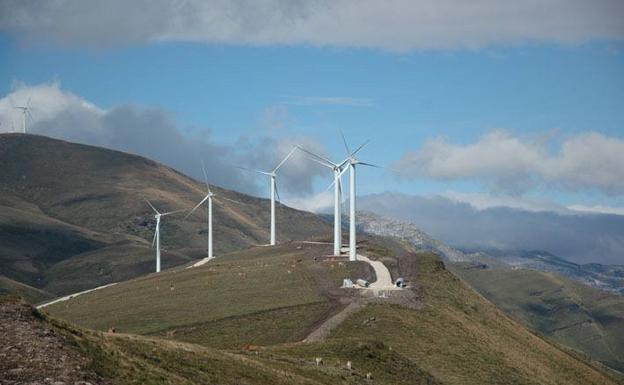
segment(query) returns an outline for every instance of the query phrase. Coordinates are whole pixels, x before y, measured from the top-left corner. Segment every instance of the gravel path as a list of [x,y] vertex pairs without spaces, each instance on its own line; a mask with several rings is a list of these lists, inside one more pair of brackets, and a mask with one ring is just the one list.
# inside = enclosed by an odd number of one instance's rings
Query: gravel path
[[401,290],[395,286],[390,273],[386,266],[382,262],[378,261],[373,261],[365,256],[357,254],[358,260],[366,262],[370,264],[373,268],[375,272],[376,277],[376,281],[370,284],[369,289],[376,290]]
[[356,301],[351,303],[346,307],[338,313],[328,319],[304,339],[303,342],[310,342],[321,341],[325,339],[329,336],[330,332],[343,322],[348,316],[352,314],[359,309],[363,305],[359,302]]
[[[355,300],[342,310],[328,319],[306,337],[302,342],[311,342],[324,340],[329,336],[330,332],[342,323],[345,319],[363,306],[363,301],[359,300]],[[370,284],[368,288],[363,290],[375,290],[379,291],[398,290],[403,290],[395,286],[390,273],[386,266],[381,261],[371,261],[368,257],[357,254],[358,260],[369,263],[374,269],[376,277],[376,281]]]
[[118,284],[116,283],[112,283],[105,285],[101,286],[91,289],[76,293],[75,293],[62,297],[56,299],[36,306],[37,309],[41,309],[47,306],[60,302],[65,301],[90,292],[108,287]]

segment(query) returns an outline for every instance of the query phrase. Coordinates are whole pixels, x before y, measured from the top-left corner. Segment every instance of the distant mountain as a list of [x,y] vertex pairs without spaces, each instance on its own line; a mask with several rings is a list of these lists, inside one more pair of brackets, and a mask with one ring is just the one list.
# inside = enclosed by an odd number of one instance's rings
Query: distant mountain
[[423,251],[433,251],[449,261],[466,261],[471,259],[461,251],[453,248],[433,238],[421,230],[415,225],[409,222],[392,219],[380,216],[370,212],[363,211],[357,213],[358,229],[364,232],[381,236],[390,236],[405,239]]
[[[17,134],[0,134],[0,275],[53,294],[63,294],[133,277],[154,271],[154,253],[151,246],[155,222],[153,214],[144,199],[148,199],[160,210],[190,209],[205,195],[205,186],[169,167],[139,156],[92,146],[76,144],[41,136]],[[216,255],[268,242],[269,204],[267,200],[212,186],[216,197],[214,205],[214,246]],[[202,209],[186,220],[183,214],[166,217],[162,223],[163,266],[168,267],[206,256],[206,211]],[[278,241],[330,236],[331,224],[317,215],[278,205]]]
[[565,259],[554,255],[546,251],[502,251],[490,250],[485,253],[479,253],[473,254],[473,260],[479,260],[479,256],[489,256],[513,268],[517,268],[530,269],[545,272],[552,272],[581,282],[589,286],[616,293],[624,294],[624,266],[620,265],[604,265],[595,263],[589,264],[576,264]]
[[390,192],[364,196],[358,198],[358,209],[365,211],[370,211],[383,216],[417,224],[424,231],[436,239],[456,248],[480,250],[489,249],[514,250],[545,250],[578,264],[591,263],[599,263],[607,265],[624,263],[624,215],[584,213],[557,208],[552,211],[532,211],[520,208],[494,207],[479,209],[466,202],[461,202],[442,196],[418,196]]
[[359,212],[358,217],[358,227],[365,232],[382,236],[393,236],[407,240],[420,249],[435,252],[449,262],[475,262],[503,264],[513,268],[531,269],[544,272],[554,272],[566,277],[579,281],[587,285],[612,292],[624,294],[624,266],[616,265],[604,265],[596,263],[586,264],[578,264],[574,263],[545,251],[508,250],[486,249],[460,250],[447,245],[440,241],[435,239],[408,221],[387,218],[368,212]]

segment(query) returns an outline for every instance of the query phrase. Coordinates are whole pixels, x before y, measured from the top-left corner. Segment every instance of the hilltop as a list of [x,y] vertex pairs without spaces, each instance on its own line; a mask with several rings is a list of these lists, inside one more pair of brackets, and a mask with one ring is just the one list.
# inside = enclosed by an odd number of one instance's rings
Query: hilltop
[[[487,383],[549,384],[622,384],[624,379],[614,372],[580,354],[544,340],[504,314],[447,270],[438,257],[430,253],[417,253],[400,240],[368,238],[362,245],[360,252],[389,266],[394,277],[403,276],[412,287],[384,299],[364,297],[357,291],[339,288],[343,277],[374,279],[366,265],[321,258],[332,246],[292,242],[273,248],[260,247],[232,253],[213,263],[190,269],[175,269],[125,282],[46,307],[44,313],[87,327],[103,331],[113,327],[119,332],[139,334],[144,338],[199,344],[209,349],[223,349],[237,355],[252,350],[254,359],[266,365],[279,364],[285,371],[295,365],[297,374],[318,380],[331,373],[347,373],[348,377],[334,378],[335,383],[362,383],[365,373],[371,373],[374,383],[480,384]],[[354,303],[360,304],[329,332],[327,338],[302,343],[317,326]],[[350,361],[357,373],[343,372],[346,361]],[[316,356],[325,362],[321,369],[313,364]]]
[[[205,185],[166,166],[136,155],[34,135],[0,134],[0,233],[0,275],[44,292],[44,296],[69,293],[145,274],[154,270],[154,259],[151,244],[155,222],[151,211],[144,199],[150,199],[159,210],[189,209],[205,195]],[[215,255],[221,254],[268,242],[269,201],[214,186]],[[166,269],[205,256],[206,234],[206,212],[201,211],[184,221],[183,215],[167,217],[162,226],[163,264]],[[278,240],[308,239],[331,234],[331,224],[316,215],[278,205]]]

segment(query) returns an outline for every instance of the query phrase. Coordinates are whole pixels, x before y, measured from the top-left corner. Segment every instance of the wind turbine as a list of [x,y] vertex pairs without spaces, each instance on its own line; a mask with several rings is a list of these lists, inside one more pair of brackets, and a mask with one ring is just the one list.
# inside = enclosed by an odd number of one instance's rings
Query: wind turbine
[[358,164],[372,167],[381,168],[383,167],[369,163],[363,162],[356,159],[355,156],[368,142],[368,140],[358,147],[355,151],[351,152],[343,133],[341,131],[341,134],[346,151],[348,155],[348,167],[350,174],[350,219],[349,228],[350,232],[349,241],[349,261],[357,261],[356,242],[356,219],[355,215],[356,209],[356,166]]
[[213,197],[216,195],[211,192],[208,182],[207,174],[204,165],[202,161],[202,170],[204,175],[207,192],[206,196],[189,212],[185,218],[187,218],[198,208],[207,201],[208,219],[208,247],[207,251],[208,255],[208,261],[214,258],[213,255],[213,241],[212,218],[212,207]]
[[282,160],[273,170],[268,172],[239,167],[237,168],[258,173],[270,177],[270,188],[271,210],[270,237],[270,245],[272,246],[276,245],[276,238],[275,207],[275,203],[276,193],[279,200],[279,195],[276,182],[277,172],[282,165],[289,159],[297,148],[296,145]]
[[27,114],[29,118],[33,119],[32,115],[30,111],[30,103],[31,99],[30,96],[26,104],[22,106],[17,106],[14,108],[21,110],[22,112],[23,132],[25,135],[26,131],[26,124]]
[[338,256],[341,254],[342,240],[342,183],[342,175],[346,170],[350,159],[348,158],[339,163],[335,163],[328,159],[312,152],[300,146],[296,146],[301,150],[311,156],[310,159],[332,170],[334,178],[333,184],[328,187],[334,186],[334,255]]
[[164,213],[160,213],[147,199],[145,199],[148,204],[152,209],[155,212],[156,226],[155,232],[152,244],[153,248],[155,243],[156,247],[156,272],[161,272],[160,242],[160,227],[161,217],[165,216],[179,212],[184,210],[177,210]]

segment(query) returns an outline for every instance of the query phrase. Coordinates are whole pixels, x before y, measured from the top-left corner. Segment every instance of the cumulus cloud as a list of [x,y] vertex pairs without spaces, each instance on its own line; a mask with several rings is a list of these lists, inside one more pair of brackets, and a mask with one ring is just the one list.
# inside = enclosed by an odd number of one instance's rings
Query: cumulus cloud
[[[204,135],[200,138],[183,133],[167,112],[161,109],[129,105],[116,106],[109,109],[103,109],[62,88],[58,82],[29,86],[17,84],[14,91],[0,100],[0,132],[22,131],[22,114],[14,107],[25,104],[30,99],[32,118],[27,120],[27,132],[39,134],[85,144],[95,145],[133,153],[154,159],[203,180],[199,159],[204,159],[211,183],[245,192],[266,195],[265,182],[255,174],[240,172],[232,167],[236,165],[269,171],[274,169],[279,162],[296,143],[308,146],[321,153],[325,152],[322,145],[309,137],[281,135],[281,139],[266,137],[251,138],[243,137],[233,144],[220,144],[213,140],[206,140]],[[280,170],[279,177],[281,192],[303,195],[312,192],[312,179],[326,174],[318,166],[310,162],[299,154],[295,154]]]
[[436,138],[425,141],[421,148],[404,154],[394,166],[404,178],[432,178],[438,180],[476,180],[486,183],[493,191],[520,194],[533,187],[542,185],[566,191],[598,191],[611,195],[624,195],[624,144],[624,140],[594,132],[578,134],[573,136],[548,140],[541,138],[526,138],[515,136],[510,131],[494,130],[480,137],[476,142],[464,145],[454,144],[443,138]]
[[624,35],[624,3],[618,0],[538,0],[516,1],[479,0],[468,2],[460,0],[316,0],[312,1],[292,0],[145,0],[131,1],[61,0],[50,2],[27,0],[6,0],[0,3],[0,28],[30,42],[44,40],[75,46],[105,46],[164,41],[192,41],[219,44],[269,45],[311,44],[321,46],[345,46],[378,48],[392,50],[478,48],[483,46],[532,42],[578,43],[593,39],[621,39]]

